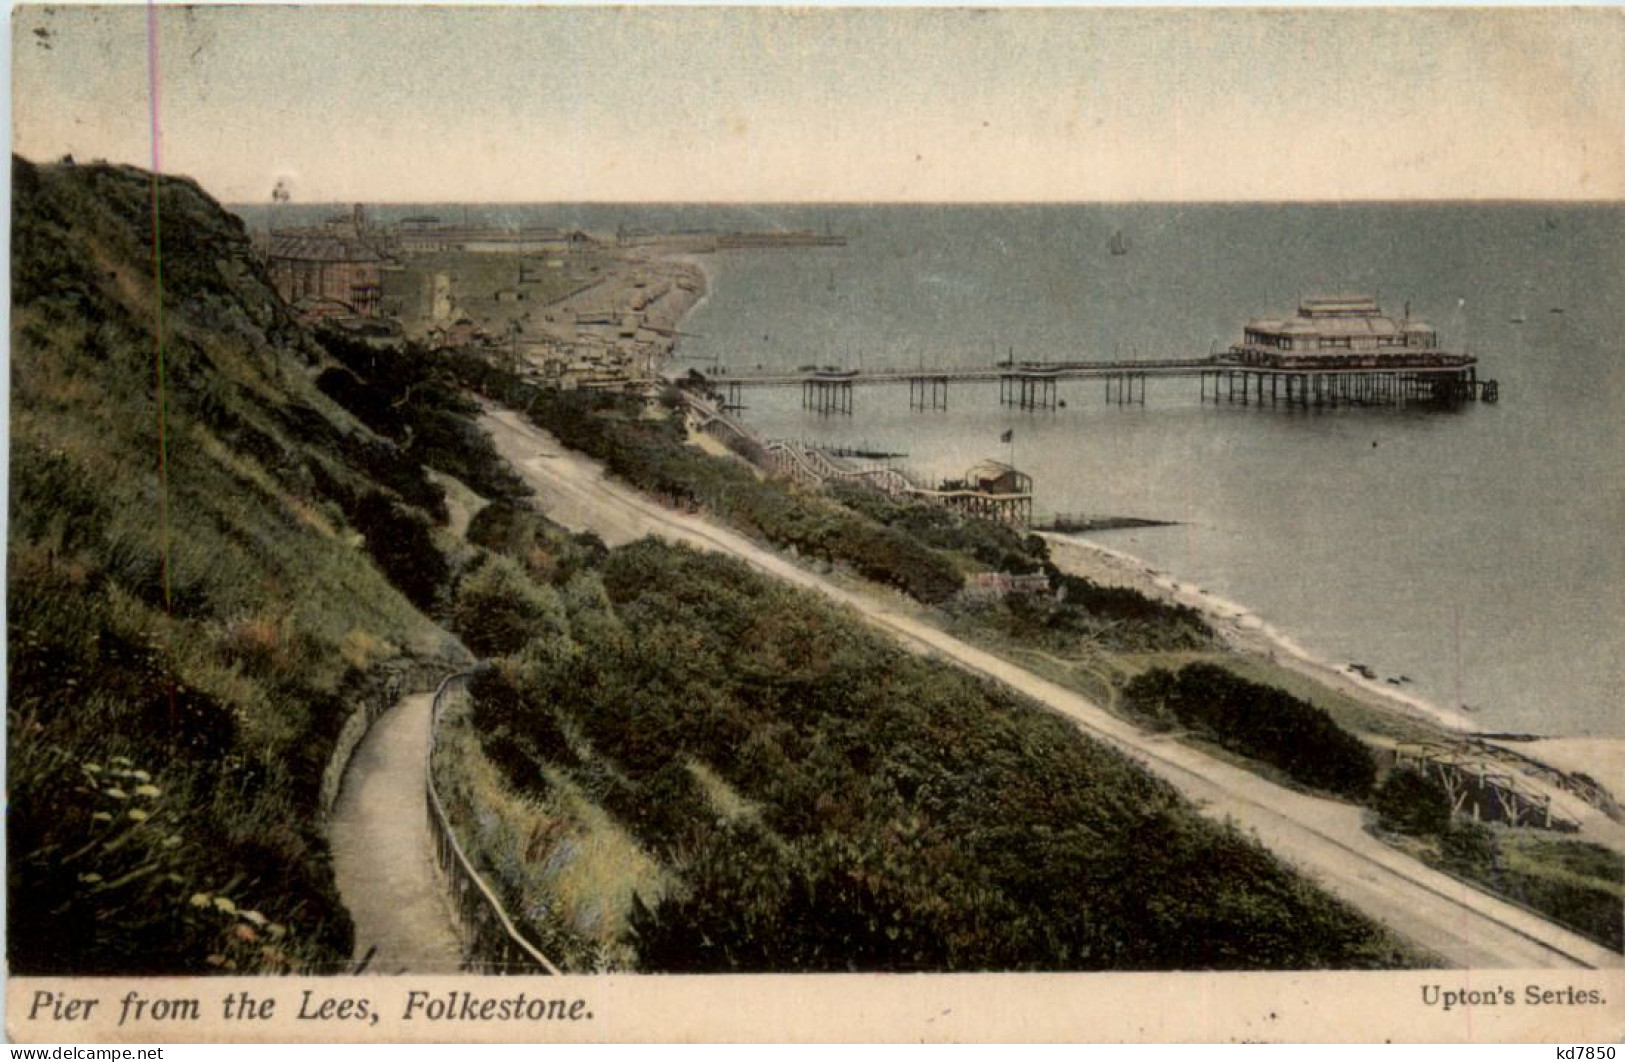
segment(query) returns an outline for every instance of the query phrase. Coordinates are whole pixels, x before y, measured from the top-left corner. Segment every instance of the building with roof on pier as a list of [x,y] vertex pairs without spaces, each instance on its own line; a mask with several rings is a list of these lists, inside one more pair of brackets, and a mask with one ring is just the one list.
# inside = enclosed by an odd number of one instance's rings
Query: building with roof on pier
[[1449,368],[1469,366],[1476,360],[1468,356],[1449,353],[1440,348],[1437,331],[1429,324],[1410,315],[1408,303],[1404,314],[1397,319],[1384,313],[1376,299],[1368,296],[1322,296],[1301,299],[1296,315],[1289,318],[1256,318],[1246,323],[1242,342],[1231,347],[1226,360],[1248,365],[1288,369],[1343,368]]
[[1203,401],[1211,388],[1213,401],[1272,403],[1282,401],[1295,406],[1379,405],[1421,402],[1449,406],[1472,400],[1498,401],[1497,381],[1477,379],[1477,357],[1442,350],[1437,332],[1430,323],[1411,317],[1409,303],[1399,319],[1385,314],[1376,299],[1365,296],[1321,296],[1301,299],[1295,316],[1288,318],[1255,318],[1244,325],[1243,340],[1212,360],[1213,368],[1201,370]]

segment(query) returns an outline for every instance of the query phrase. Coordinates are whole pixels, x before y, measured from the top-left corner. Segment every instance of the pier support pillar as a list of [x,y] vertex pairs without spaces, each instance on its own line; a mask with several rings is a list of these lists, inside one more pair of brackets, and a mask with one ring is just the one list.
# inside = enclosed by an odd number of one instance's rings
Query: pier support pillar
[[911,410],[947,410],[948,377],[944,376],[916,376],[909,378]]

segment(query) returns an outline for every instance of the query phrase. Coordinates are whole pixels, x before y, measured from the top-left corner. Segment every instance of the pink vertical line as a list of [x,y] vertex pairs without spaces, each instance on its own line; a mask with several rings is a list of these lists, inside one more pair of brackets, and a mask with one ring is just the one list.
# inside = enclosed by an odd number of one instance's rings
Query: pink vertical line
[[[172,617],[170,525],[166,427],[166,390],[164,348],[160,178],[161,171],[160,70],[158,35],[158,9],[154,0],[148,0],[147,11],[151,153],[151,170],[150,181],[154,280],[153,313],[158,443],[158,468],[160,503],[160,573],[166,615]],[[177,723],[176,684],[171,672],[168,683],[169,726],[172,733]],[[168,646],[170,635],[167,623],[163,640]]]
[[148,60],[149,64],[149,106],[151,137],[151,170],[154,175],[161,173],[160,74],[158,35],[158,8],[155,0],[148,0],[147,9]]

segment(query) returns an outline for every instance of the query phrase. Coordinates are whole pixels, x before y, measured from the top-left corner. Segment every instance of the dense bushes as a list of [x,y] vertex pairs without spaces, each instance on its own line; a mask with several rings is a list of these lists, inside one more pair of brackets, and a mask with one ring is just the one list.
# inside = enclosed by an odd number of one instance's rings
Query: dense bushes
[[641,969],[670,971],[1267,968],[1390,965],[1397,955],[1383,932],[1326,897],[1235,832],[1200,819],[1173,791],[1121,756],[1083,739],[1071,726],[987,684],[903,651],[843,614],[721,557],[645,540],[612,552],[602,568],[602,597],[575,579],[568,627],[544,653],[531,644],[503,672],[503,687],[477,687],[476,719],[500,733],[507,772],[517,779],[558,778],[605,809],[681,879],[662,901],[631,905],[630,922]]
[[854,484],[837,484],[832,491],[833,497],[847,507],[883,525],[896,529],[933,548],[964,553],[992,570],[1016,573],[1031,573],[1043,570],[1048,562],[1048,551],[1042,537],[1025,535],[1002,523],[963,516],[950,509],[915,498],[893,498],[874,490]]
[[1225,747],[1273,765],[1305,785],[1361,800],[1369,793],[1375,779],[1375,764],[1366,745],[1340,727],[1323,711],[1277,689],[1245,680],[1214,664],[1192,664],[1173,674],[1157,668],[1132,680],[1123,691],[1123,705],[1137,716],[1162,725],[1180,724],[1209,737]]
[[516,561],[504,556],[492,556],[466,577],[458,587],[452,613],[453,623],[467,646],[480,657],[501,656],[516,652],[531,639],[561,628],[564,623],[564,608],[552,587],[535,585]]
[[490,439],[471,421],[478,408],[466,395],[451,366],[456,355],[428,351],[409,344],[397,350],[379,350],[338,330],[326,329],[317,334],[323,348],[343,366],[327,369],[316,380],[318,387],[374,431],[394,441],[418,463],[453,476],[487,499],[514,498],[527,493],[520,479],[497,453]]
[[1597,845],[1569,840],[1543,840],[1525,846],[1518,865],[1502,857],[1502,847],[1490,833],[1490,852],[1474,868],[1457,864],[1452,868],[1468,877],[1484,882],[1498,893],[1534,909],[1589,936],[1617,951],[1625,950],[1625,856]]
[[382,573],[417,607],[426,611],[435,608],[449,576],[449,567],[432,540],[429,523],[414,510],[395,502],[381,492],[370,492],[362,496],[351,515],[357,530],[363,537],[366,548]]

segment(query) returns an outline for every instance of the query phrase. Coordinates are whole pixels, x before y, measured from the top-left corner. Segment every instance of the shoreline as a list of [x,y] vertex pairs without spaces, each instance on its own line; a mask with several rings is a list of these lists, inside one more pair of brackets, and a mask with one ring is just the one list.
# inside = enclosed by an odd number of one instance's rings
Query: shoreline
[[[1038,532],[1050,546],[1052,561],[1063,571],[1107,585],[1133,589],[1156,599],[1193,608],[1212,626],[1222,645],[1246,658],[1263,660],[1352,699],[1368,709],[1438,728],[1441,740],[1480,741],[1557,771],[1587,775],[1617,801],[1625,791],[1625,738],[1548,734],[1512,735],[1488,733],[1476,720],[1359,674],[1314,653],[1252,611],[1155,568],[1140,558],[1111,547],[1052,532]],[[1590,838],[1619,847],[1622,841],[1617,824],[1597,825],[1584,831]],[[1600,827],[1608,839],[1592,835]],[[1582,813],[1588,824],[1598,820]]]
[[1245,607],[1153,567],[1140,558],[1109,546],[1081,541],[1067,534],[1039,532],[1049,545],[1056,565],[1073,574],[1137,590],[1158,599],[1197,610],[1225,645],[1244,654],[1263,658],[1381,710],[1390,711],[1441,727],[1453,736],[1468,737],[1482,729],[1468,715],[1437,705],[1419,695],[1405,693],[1380,680],[1369,679],[1306,648],[1288,634]]
[[[1460,712],[1437,705],[1421,696],[1394,689],[1382,680],[1370,679],[1316,654],[1244,606],[1209,593],[1201,587],[1154,568],[1137,556],[1101,544],[1083,541],[1070,533],[1033,529],[1050,545],[1052,560],[1066,571],[1110,585],[1120,585],[1162,600],[1194,608],[1208,621],[1224,644],[1243,654],[1262,658],[1355,699],[1376,710],[1391,712],[1443,728],[1451,736],[1468,737],[1482,729],[1475,720]],[[699,298],[678,316],[674,329],[709,300],[715,279],[711,268],[687,251],[660,256],[692,267],[704,279]],[[1532,735],[1533,741],[1518,740],[1518,744],[1531,745],[1558,735]],[[1133,526],[1172,525],[1170,521],[1133,521]],[[679,360],[674,349],[662,361],[667,364]],[[1113,518],[1103,518],[1102,527],[1117,526]],[[1065,563],[1070,556],[1075,568]]]

